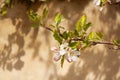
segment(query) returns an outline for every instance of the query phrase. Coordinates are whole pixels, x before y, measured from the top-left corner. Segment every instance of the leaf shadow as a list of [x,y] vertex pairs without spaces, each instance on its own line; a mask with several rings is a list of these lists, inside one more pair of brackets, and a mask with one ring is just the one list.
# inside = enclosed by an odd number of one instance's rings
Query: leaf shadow
[[[3,49],[2,50],[0,56],[1,54],[0,61],[0,67],[4,70],[12,71],[13,69],[17,70],[21,70],[24,66],[24,60],[23,62],[22,57],[26,54],[25,51],[25,42],[26,44],[25,38],[30,34],[31,30],[33,30],[33,32],[31,36],[31,42],[29,43],[29,47],[30,45],[33,46],[30,44],[34,44],[37,37],[39,28],[32,29],[31,27],[31,22],[28,17],[27,12],[28,11],[25,3],[20,3],[13,1],[16,2],[12,5],[15,7],[8,9],[8,11],[7,15],[6,15],[2,17],[1,16],[1,20],[7,19],[11,19],[13,25],[14,25],[15,30],[16,31],[10,34],[8,34],[8,45],[4,45]],[[36,11],[37,9],[40,5],[35,7],[37,8],[36,9],[34,8]],[[33,47],[32,47],[32,48],[36,49]]]

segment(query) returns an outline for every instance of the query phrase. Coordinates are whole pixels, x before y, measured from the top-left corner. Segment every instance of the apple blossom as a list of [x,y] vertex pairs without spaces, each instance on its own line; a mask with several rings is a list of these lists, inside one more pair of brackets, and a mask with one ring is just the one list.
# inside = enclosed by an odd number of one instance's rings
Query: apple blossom
[[98,6],[100,12],[101,11],[103,10],[103,6],[101,6],[101,0],[95,0],[93,1],[96,6]]
[[54,54],[53,59],[55,61],[57,61],[61,59],[61,56],[65,55],[65,59],[69,62],[76,61],[80,55],[80,51],[76,50],[77,49],[72,49],[72,48],[68,46],[68,43],[64,43],[62,44],[61,44],[59,48],[53,47],[51,50],[55,52],[55,56]]

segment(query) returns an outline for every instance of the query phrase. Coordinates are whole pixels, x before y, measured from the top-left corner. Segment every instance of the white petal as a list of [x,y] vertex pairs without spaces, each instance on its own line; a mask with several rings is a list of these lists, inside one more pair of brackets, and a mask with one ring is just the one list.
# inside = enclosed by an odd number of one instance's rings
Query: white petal
[[60,49],[63,49],[68,46],[68,43],[64,43],[60,45]]
[[80,54],[80,51],[74,50],[73,52],[75,56],[80,56],[81,52]]
[[60,50],[59,53],[61,55],[63,55],[67,53],[67,51],[65,50]]
[[52,46],[51,51],[56,52],[58,52],[58,48],[57,47],[53,47]]
[[74,54],[76,55],[80,55],[81,54],[80,51],[75,51]]
[[61,56],[61,55],[57,53],[57,55],[56,53],[53,57],[53,60],[56,61],[60,60]]
[[72,62],[73,61],[71,57],[68,57],[67,60],[68,62]]
[[100,6],[99,11],[102,11],[103,9],[103,7],[101,7]]
[[72,59],[74,61],[75,61],[79,58],[77,56],[73,56]]
[[99,6],[101,2],[100,0],[94,0],[95,5]]

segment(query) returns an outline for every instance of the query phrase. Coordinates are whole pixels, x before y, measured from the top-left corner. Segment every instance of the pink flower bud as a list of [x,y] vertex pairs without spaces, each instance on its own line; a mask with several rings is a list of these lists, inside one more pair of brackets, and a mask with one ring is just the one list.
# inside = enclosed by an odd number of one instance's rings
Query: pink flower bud
[[55,54],[53,58],[54,61],[56,61],[60,60],[61,56],[62,55],[56,54]]
[[71,57],[68,57],[67,60],[70,64],[72,61],[73,61]]
[[56,52],[58,52],[58,48],[54,46],[54,47],[51,48],[51,51]]

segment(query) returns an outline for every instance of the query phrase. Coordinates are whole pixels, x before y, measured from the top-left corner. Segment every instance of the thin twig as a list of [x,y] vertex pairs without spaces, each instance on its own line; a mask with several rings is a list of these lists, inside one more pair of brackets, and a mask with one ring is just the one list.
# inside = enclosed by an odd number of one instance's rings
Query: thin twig
[[[115,45],[119,47],[120,47],[120,44],[115,44],[111,42],[107,41],[89,41],[93,44],[92,45],[102,44],[109,45]],[[81,38],[81,39],[76,38],[71,40],[76,41],[83,41],[85,40]]]
[[48,27],[47,27],[45,27],[46,29],[52,32],[54,31],[50,28]]
[[[99,44],[109,45],[113,45],[114,47],[114,45],[118,47],[117,49],[120,49],[120,44],[115,44],[111,42],[107,41],[89,41],[91,42],[91,46],[92,44],[93,46]],[[72,38],[74,39],[70,39],[73,41],[84,41],[84,38]],[[42,28],[44,28],[52,32],[54,31],[50,28],[45,26]],[[62,38],[62,34],[60,33],[59,34]]]
[[44,26],[41,27],[44,28],[49,31],[53,32],[53,30],[51,28]]

